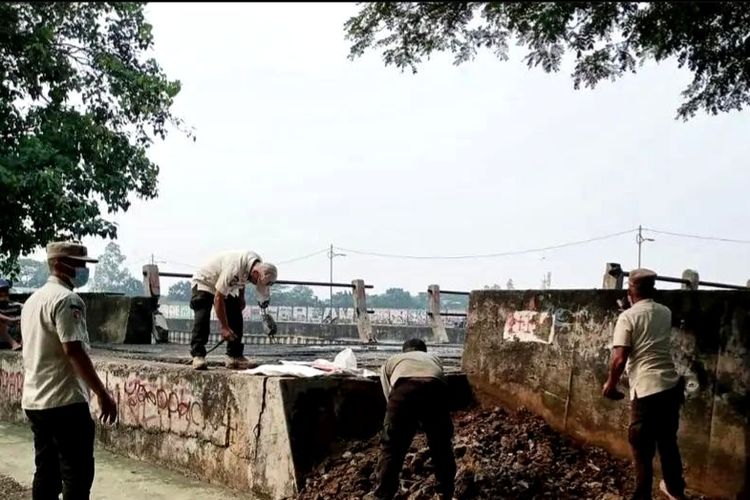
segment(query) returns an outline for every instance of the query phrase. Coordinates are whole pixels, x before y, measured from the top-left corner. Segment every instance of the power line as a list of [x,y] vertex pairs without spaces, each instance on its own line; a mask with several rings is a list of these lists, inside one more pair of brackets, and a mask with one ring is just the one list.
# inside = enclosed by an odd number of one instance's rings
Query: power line
[[658,230],[644,227],[643,229],[653,233],[686,238],[715,241],[744,244],[750,244],[750,240],[745,240],[715,237],[698,235],[663,231]]
[[468,259],[491,258],[527,254],[586,244],[594,242],[608,239],[636,232],[636,228],[587,239],[543,247],[529,249],[516,251],[510,251],[497,253],[453,256],[424,256],[406,255],[370,252],[338,247],[337,249],[355,254],[387,258],[395,258],[419,260],[451,260]]
[[278,262],[278,265],[286,264],[306,259],[315,256],[319,255],[328,251],[330,249],[326,248],[321,250],[320,250],[313,253],[290,259],[284,261]]

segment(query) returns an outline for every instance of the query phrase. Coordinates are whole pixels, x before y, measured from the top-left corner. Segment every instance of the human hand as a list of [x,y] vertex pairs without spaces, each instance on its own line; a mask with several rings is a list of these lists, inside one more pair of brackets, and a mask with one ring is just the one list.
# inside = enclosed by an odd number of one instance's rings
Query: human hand
[[99,421],[105,424],[113,424],[117,419],[117,406],[114,400],[109,393],[105,389],[104,393],[97,395],[100,409]]
[[221,331],[221,335],[224,340],[228,341],[232,341],[236,340],[236,336],[234,332],[230,328],[226,327],[222,327]]
[[608,399],[615,400],[615,401],[623,399],[625,395],[621,392],[617,390],[616,384],[607,381],[604,385],[602,391],[602,396]]

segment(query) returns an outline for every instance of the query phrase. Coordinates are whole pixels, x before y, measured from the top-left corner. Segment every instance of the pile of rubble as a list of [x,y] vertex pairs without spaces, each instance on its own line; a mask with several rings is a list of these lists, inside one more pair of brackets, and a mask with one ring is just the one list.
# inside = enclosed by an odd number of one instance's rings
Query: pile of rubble
[[[490,409],[474,409],[454,414],[455,433],[454,442],[457,464],[456,499],[544,498],[570,498],[615,499],[632,490],[630,463],[616,459],[601,449],[579,446],[551,429],[543,420],[524,410],[514,413],[498,408]],[[360,499],[374,489],[379,438],[375,437],[365,442],[348,443],[346,450],[326,460],[311,475],[298,499],[305,500]],[[396,498],[400,500],[431,500],[436,494],[427,445],[423,435],[417,435],[406,458],[399,493]]]

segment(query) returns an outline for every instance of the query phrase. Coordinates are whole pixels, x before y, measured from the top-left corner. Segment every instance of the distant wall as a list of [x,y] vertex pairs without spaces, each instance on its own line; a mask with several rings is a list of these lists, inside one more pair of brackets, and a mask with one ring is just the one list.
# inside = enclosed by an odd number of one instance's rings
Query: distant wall
[[[278,336],[291,336],[320,337],[328,339],[358,339],[357,327],[353,324],[340,324],[334,325],[292,322],[278,322]],[[402,342],[410,338],[422,338],[428,341],[432,336],[432,331],[429,327],[405,326],[373,325],[373,331],[378,341],[387,341]],[[171,332],[191,332],[193,323],[193,319],[166,319]],[[264,335],[262,324],[258,321],[246,321],[244,323],[244,334]],[[466,330],[457,328],[447,328],[450,343],[460,344],[464,342]],[[218,321],[211,321],[211,333],[219,333]]]
[[[97,342],[139,344],[147,344],[151,343],[153,325],[152,306],[152,299],[144,297],[130,297],[100,293],[79,293],[86,305],[87,323],[91,342]],[[29,294],[13,295],[13,300],[23,302],[28,298]]]
[[[482,398],[500,401],[512,407],[524,406],[543,417],[554,427],[586,442],[604,447],[618,455],[631,456],[627,440],[628,406],[626,402],[612,402],[601,397],[601,389],[607,375],[613,329],[618,313],[616,299],[625,297],[622,290],[566,290],[562,291],[478,291],[471,294],[463,367],[472,385]],[[750,293],[730,291],[673,291],[661,291],[657,299],[673,311],[673,353],[679,372],[687,378],[686,404],[683,408],[679,438],[689,485],[708,494],[731,498],[748,498],[750,435],[748,427],[748,387],[750,383]]]

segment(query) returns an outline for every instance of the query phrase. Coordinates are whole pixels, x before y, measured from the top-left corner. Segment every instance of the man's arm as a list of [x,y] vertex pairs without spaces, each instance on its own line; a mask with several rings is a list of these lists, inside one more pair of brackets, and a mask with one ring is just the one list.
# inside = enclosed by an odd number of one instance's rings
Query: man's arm
[[602,393],[604,397],[617,400],[621,399],[625,396],[617,390],[617,386],[624,371],[631,348],[624,346],[613,347],[608,379],[603,388],[603,392]]
[[117,417],[117,408],[116,404],[100,380],[86,351],[83,343],[89,341],[85,319],[85,306],[81,298],[76,295],[71,295],[57,304],[54,317],[58,336],[65,354],[79,378],[83,380],[97,397],[100,409],[100,420],[105,423],[113,423]]
[[20,322],[20,316],[16,317],[11,317],[0,313],[0,322],[7,323],[16,323]]
[[617,400],[624,398],[624,394],[620,393],[616,388],[625,369],[627,361],[631,351],[633,326],[626,313],[622,313],[618,318],[615,327],[613,337],[613,346],[609,372],[607,380],[603,387],[602,395],[607,398]]
[[214,308],[216,315],[221,327],[221,335],[226,340],[234,340],[236,337],[235,332],[233,332],[228,324],[226,309],[226,297],[221,293],[218,290],[214,298]]
[[240,307],[243,312],[246,307],[245,288],[244,286],[239,289],[239,293]]
[[100,403],[101,409],[100,419],[106,423],[111,423],[115,421],[117,416],[116,406],[97,373],[90,358],[87,353],[83,345],[79,340],[72,342],[66,342],[62,344],[65,353],[72,365],[78,377],[82,379],[97,397]]
[[381,384],[384,394],[386,401],[387,401],[392,388],[390,382],[390,376],[387,369],[387,361],[381,368],[381,375],[380,373]]

